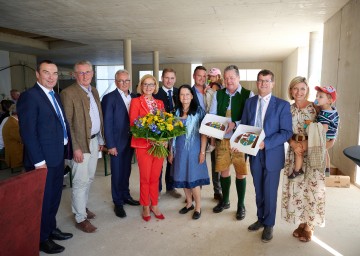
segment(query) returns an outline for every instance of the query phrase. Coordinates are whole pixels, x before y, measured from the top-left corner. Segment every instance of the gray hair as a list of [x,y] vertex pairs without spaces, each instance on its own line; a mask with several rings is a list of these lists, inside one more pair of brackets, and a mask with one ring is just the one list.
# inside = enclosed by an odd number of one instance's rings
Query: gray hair
[[74,64],[74,71],[76,71],[76,67],[80,65],[87,65],[91,67],[91,70],[93,70],[93,66],[91,62],[86,60],[83,60],[79,61]]
[[124,69],[122,70],[118,70],[115,74],[115,78],[116,80],[116,76],[120,74],[127,74],[129,77],[130,79],[131,77],[128,71]]
[[224,75],[225,73],[225,72],[229,71],[234,70],[237,76],[240,76],[239,69],[236,65],[231,65],[227,66],[224,70]]

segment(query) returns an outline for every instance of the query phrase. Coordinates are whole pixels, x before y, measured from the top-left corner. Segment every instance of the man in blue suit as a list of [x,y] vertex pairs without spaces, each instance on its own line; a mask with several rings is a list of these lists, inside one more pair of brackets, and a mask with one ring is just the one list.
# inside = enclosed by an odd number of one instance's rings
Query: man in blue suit
[[251,173],[252,173],[256,196],[257,214],[258,220],[247,228],[250,231],[256,231],[263,227],[262,242],[269,242],[273,237],[273,227],[275,224],[277,193],[281,169],[283,168],[285,159],[284,144],[292,135],[292,119],[289,103],[272,95],[272,90],[274,86],[274,74],[269,70],[262,70],[258,73],[257,80],[258,95],[250,98],[246,101],[241,121],[242,124],[260,127],[265,131],[265,139],[259,145],[259,153],[255,156],[249,156]]
[[118,70],[115,75],[115,82],[117,89],[104,96],[102,102],[102,106],[104,122],[104,132],[106,144],[111,162],[111,184],[112,196],[115,207],[114,209],[116,216],[122,218],[126,217],[126,213],[123,207],[124,204],[135,205],[139,205],[139,202],[131,197],[129,187],[129,181],[131,170],[131,161],[133,153],[133,150],[130,146],[131,138],[129,117],[128,113],[132,97],[134,97],[129,90],[131,83],[129,72],[125,70]]
[[38,66],[36,72],[37,82],[33,87],[21,94],[17,104],[21,137],[24,145],[24,168],[28,171],[41,168],[48,168],[42,208],[42,213],[40,235],[40,250],[50,254],[59,253],[63,251],[64,247],[55,243],[53,240],[65,240],[71,238],[73,235],[69,233],[63,233],[57,228],[56,221],[56,216],[59,206],[61,198],[64,173],[64,157],[70,155],[70,148],[69,127],[65,117],[65,113],[58,94],[53,89],[57,83],[58,75],[58,70],[56,65],[50,61],[44,60]]
[[[176,99],[178,94],[178,89],[174,87],[176,80],[176,73],[174,69],[170,68],[165,68],[162,73],[162,80],[163,86],[159,89],[157,94],[154,94],[154,99],[158,99],[163,101],[166,112],[173,113],[175,112]],[[170,195],[175,198],[180,198],[181,194],[175,189],[173,179],[171,175],[171,164],[167,161],[165,176],[166,192]],[[163,191],[162,190],[162,170],[161,172],[159,182],[159,192]]]

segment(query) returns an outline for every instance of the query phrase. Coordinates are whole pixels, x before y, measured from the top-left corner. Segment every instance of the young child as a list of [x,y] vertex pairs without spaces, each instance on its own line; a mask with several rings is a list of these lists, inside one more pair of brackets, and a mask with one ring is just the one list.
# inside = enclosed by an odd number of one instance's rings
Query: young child
[[[216,68],[212,68],[209,70],[208,77],[208,84],[205,89],[206,110],[206,114],[207,113],[209,112],[213,96],[215,92],[216,91],[222,88],[222,84],[223,80],[221,76],[221,72],[220,69]],[[212,152],[215,148],[215,140],[214,138],[210,138],[210,142],[207,148],[206,152]]]
[[327,143],[330,141],[336,139],[338,128],[339,120],[339,116],[336,108],[331,105],[336,101],[337,95],[335,88],[331,86],[327,86],[323,87],[316,86],[315,89],[317,92],[316,99],[314,103],[320,107],[320,112],[317,117],[317,122],[323,124],[324,130],[326,133],[327,146],[326,155],[326,164],[325,175],[328,176],[330,175],[330,160],[328,152],[328,149],[332,147],[334,143]]
[[[316,86],[315,89],[317,92],[316,99],[313,103],[321,109],[317,117],[316,121],[322,124],[325,132],[327,141],[335,139],[337,134],[337,130],[339,119],[338,113],[336,109],[331,105],[336,101],[337,95],[336,90],[332,86],[328,86],[322,87]],[[300,175],[304,174],[304,171],[302,170],[303,160],[303,156],[295,155],[295,168],[293,172],[288,177],[289,179],[293,179]],[[330,160],[329,155],[327,150],[326,153],[326,166],[325,173],[328,177],[330,173]],[[304,151],[307,151],[307,141],[299,141],[300,144]],[[333,143],[327,143],[327,149],[332,147]],[[307,122],[306,125],[310,125]],[[298,169],[300,171],[294,171]]]

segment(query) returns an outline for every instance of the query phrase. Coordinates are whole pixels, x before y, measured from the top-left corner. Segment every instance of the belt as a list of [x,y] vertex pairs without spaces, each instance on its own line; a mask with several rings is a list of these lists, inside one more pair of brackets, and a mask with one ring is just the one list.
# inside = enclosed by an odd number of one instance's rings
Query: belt
[[296,141],[303,141],[308,140],[308,136],[296,134],[293,134],[292,139]]
[[93,134],[95,135],[91,135],[91,139],[95,138],[97,135],[98,134]]

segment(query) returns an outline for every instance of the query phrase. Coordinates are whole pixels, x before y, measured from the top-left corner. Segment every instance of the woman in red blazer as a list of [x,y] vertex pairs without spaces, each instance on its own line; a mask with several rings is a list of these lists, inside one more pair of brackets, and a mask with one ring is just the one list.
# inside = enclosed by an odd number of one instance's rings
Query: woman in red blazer
[[[139,168],[140,176],[140,203],[143,207],[142,218],[146,221],[150,221],[150,211],[153,212],[156,218],[161,219],[165,218],[158,207],[158,196],[159,192],[158,189],[160,173],[163,165],[164,158],[159,158],[148,154],[147,151],[151,146],[150,141],[145,139],[132,137],[131,145],[135,150]],[[150,112],[158,110],[164,110],[163,101],[154,99],[152,95],[157,93],[159,89],[159,85],[156,79],[151,75],[144,75],[141,79],[137,87],[137,92],[141,94],[140,97],[132,99],[129,112],[130,126],[134,126],[134,121],[140,116],[144,116]]]

